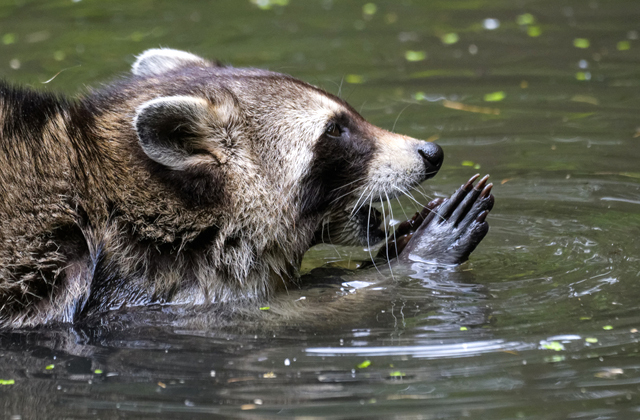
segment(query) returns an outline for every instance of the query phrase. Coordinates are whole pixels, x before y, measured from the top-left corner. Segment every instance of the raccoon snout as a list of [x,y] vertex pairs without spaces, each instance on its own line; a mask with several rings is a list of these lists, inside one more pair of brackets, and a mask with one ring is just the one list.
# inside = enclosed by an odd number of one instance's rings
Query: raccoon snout
[[425,168],[425,179],[433,177],[441,167],[443,162],[444,156],[442,148],[438,145],[434,143],[426,142],[422,142],[417,148],[417,152],[422,157]]

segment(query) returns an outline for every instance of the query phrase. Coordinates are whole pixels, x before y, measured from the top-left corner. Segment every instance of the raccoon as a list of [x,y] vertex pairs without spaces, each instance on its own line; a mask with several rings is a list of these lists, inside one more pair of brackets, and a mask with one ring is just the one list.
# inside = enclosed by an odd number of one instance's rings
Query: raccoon
[[199,305],[229,304],[260,301],[296,281],[302,257],[317,242],[369,246],[386,238],[382,216],[370,206],[375,202],[390,199],[435,175],[443,164],[443,151],[438,145],[386,131],[371,124],[342,99],[288,75],[258,69],[223,66],[190,53],[169,49],[150,49],[138,56],[129,75],[75,100],[0,83],[0,326],[20,327],[59,323],[76,324],[119,308],[160,304]]

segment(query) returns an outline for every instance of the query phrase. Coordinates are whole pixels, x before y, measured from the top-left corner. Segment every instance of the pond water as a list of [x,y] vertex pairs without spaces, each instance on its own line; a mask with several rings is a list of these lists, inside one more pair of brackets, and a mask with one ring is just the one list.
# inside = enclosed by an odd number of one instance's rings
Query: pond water
[[[431,1],[231,0],[211,2],[54,0],[50,1],[6,0],[0,5],[0,77],[45,90],[75,94],[127,71],[137,53],[159,45],[182,49],[239,66],[255,66],[285,72],[341,95],[374,124],[419,138],[436,140],[445,150],[445,163],[440,173],[412,195],[393,202],[393,215],[411,214],[430,197],[446,196],[476,172],[491,173],[497,203],[488,219],[492,230],[466,264],[449,270],[415,265],[395,274],[371,303],[372,312],[358,320],[339,319],[324,327],[294,326],[261,329],[251,334],[226,330],[195,331],[160,326],[109,331],[54,330],[0,333],[0,410],[6,419],[67,418],[340,418],[455,419],[464,417],[494,419],[585,419],[640,418],[640,77],[640,3],[635,1],[559,0],[435,0]],[[369,255],[362,249],[323,247],[310,251],[304,269],[329,264],[348,266]],[[322,294],[360,293],[347,276],[343,285],[326,284]],[[369,270],[372,283],[389,273]]]

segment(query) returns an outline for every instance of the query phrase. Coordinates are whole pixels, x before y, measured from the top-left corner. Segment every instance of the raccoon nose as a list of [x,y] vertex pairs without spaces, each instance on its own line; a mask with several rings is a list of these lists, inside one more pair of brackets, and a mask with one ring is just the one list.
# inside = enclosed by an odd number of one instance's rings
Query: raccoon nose
[[427,142],[423,142],[417,148],[418,152],[422,158],[425,165],[426,170],[427,178],[433,177],[438,170],[439,170],[442,165],[444,157],[443,151],[441,147],[434,143]]

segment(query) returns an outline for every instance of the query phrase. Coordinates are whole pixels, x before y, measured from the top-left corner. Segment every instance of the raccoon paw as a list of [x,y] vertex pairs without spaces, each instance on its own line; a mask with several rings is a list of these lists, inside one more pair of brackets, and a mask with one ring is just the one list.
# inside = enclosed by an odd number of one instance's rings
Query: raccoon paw
[[394,237],[380,253],[388,251],[390,258],[398,255],[398,259],[405,262],[420,261],[447,264],[459,264],[467,260],[470,254],[487,234],[489,228],[486,218],[494,203],[494,198],[491,192],[493,185],[487,183],[489,176],[485,176],[474,187],[473,183],[480,175],[475,175],[455,192],[450,198],[433,200],[421,212],[416,214],[412,219],[400,224],[395,233]]

